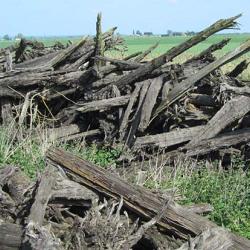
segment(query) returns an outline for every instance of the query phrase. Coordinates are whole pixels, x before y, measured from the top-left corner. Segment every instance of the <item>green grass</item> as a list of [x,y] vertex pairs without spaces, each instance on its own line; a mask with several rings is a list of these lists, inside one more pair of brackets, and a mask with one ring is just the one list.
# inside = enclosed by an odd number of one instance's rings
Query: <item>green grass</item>
[[206,203],[210,204],[214,207],[214,211],[210,213],[207,217],[221,226],[223,226],[236,233],[244,237],[250,238],[250,171],[244,171],[245,162],[235,158],[235,162],[232,164],[232,168],[227,171],[218,169],[218,163],[207,164],[208,166],[184,162],[179,162],[175,168],[166,166],[161,174],[161,178],[155,178],[155,173],[147,176],[148,177],[144,185],[149,188],[156,188],[162,190],[164,193],[164,190],[175,189],[182,198],[179,203],[184,205]]
[[[182,198],[180,204],[203,203],[209,203],[214,207],[214,211],[208,216],[211,220],[241,235],[250,239],[250,175],[249,171],[242,171],[246,163],[236,157],[229,171],[219,169],[217,161],[212,164],[207,162],[203,164],[190,161],[182,161],[178,162],[174,165],[151,166],[146,168],[146,179],[143,186],[152,189],[156,189],[164,191],[175,188]],[[34,133],[26,136],[22,136],[22,129],[18,130],[17,133],[13,133],[13,127],[11,125],[7,127],[0,127],[0,168],[7,164],[11,164],[18,165],[29,177],[34,178],[38,172],[42,172],[45,166],[45,152],[51,145],[44,140],[38,139],[35,140]],[[61,143],[56,145],[70,152],[105,168],[110,167],[115,168],[117,159],[120,155],[122,149],[116,148],[116,149],[108,147],[99,148],[95,145],[90,146],[86,146],[78,141],[69,144]],[[136,170],[129,178],[136,182],[136,176],[140,173]],[[144,172],[146,164],[144,164]]]

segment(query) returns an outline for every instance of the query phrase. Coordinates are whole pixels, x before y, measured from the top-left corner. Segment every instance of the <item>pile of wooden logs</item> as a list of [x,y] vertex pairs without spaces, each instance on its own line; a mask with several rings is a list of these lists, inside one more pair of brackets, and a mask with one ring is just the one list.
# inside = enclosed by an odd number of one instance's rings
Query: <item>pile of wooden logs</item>
[[243,250],[250,249],[250,241],[219,227],[199,214],[211,211],[211,207],[202,204],[197,206],[180,206],[175,202],[173,194],[169,193],[163,197],[139,186],[133,186],[117,176],[84,160],[66,152],[60,149],[52,148],[47,152],[47,167],[43,175],[33,182],[22,173],[18,167],[8,166],[0,170],[0,249],[6,250],[27,249],[41,250],[68,249],[114,249],[118,250],[133,249],[180,249],[184,250],[195,249],[234,249]]
[[145,61],[145,57],[159,44],[154,45],[144,52],[139,52],[122,59],[109,58],[104,55],[107,50],[118,49],[122,46],[122,39],[114,35],[115,28],[103,33],[101,26],[101,15],[98,15],[95,38],[88,37],[81,40],[77,43],[64,46],[60,44],[47,48],[42,43],[22,40],[18,46],[1,50],[0,64],[1,68],[0,78],[1,122],[7,124],[14,118],[17,124],[34,127],[42,121],[47,121],[46,125],[50,128],[48,134],[50,139],[71,140],[89,137],[91,142],[96,140],[108,143],[121,143],[134,152],[143,149],[149,152],[154,148],[164,149],[172,155],[184,153],[190,156],[205,155],[223,149],[243,145],[247,146],[250,140],[250,96],[250,89],[249,82],[240,81],[237,77],[242,71],[247,69],[249,61],[244,60],[231,72],[226,75],[221,72],[220,67],[248,52],[250,48],[250,39],[233,51],[217,59],[213,56],[213,52],[222,48],[229,43],[231,39],[225,39],[218,43],[212,45],[204,51],[181,64],[175,64],[171,61],[182,53],[219,31],[235,27],[238,16],[217,21],[214,24],[153,60]]

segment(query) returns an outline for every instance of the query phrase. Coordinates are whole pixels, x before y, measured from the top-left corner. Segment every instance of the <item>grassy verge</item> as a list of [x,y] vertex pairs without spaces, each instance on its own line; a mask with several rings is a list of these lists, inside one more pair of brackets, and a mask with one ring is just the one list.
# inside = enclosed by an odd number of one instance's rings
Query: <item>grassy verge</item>
[[[144,186],[151,189],[157,189],[163,191],[174,188],[182,198],[180,203],[184,204],[199,203],[208,203],[214,206],[214,211],[208,215],[209,219],[215,222],[219,225],[224,226],[230,230],[250,239],[250,173],[244,170],[245,163],[236,158],[229,171],[221,170],[217,162],[211,163],[198,163],[191,161],[178,161],[175,165],[153,166],[144,168],[146,179],[144,182]],[[45,141],[35,140],[33,134],[23,137],[20,141],[21,131],[14,133],[10,125],[8,128],[0,127],[0,167],[9,164],[19,165],[26,174],[32,178],[36,177],[36,173],[41,171],[45,168],[44,154],[50,145]],[[65,144],[61,143],[59,146],[102,167],[115,166],[118,157],[121,151],[118,149],[106,148],[98,149],[95,145],[87,147],[77,142],[70,144]],[[139,173],[135,171],[132,179],[136,180]]]

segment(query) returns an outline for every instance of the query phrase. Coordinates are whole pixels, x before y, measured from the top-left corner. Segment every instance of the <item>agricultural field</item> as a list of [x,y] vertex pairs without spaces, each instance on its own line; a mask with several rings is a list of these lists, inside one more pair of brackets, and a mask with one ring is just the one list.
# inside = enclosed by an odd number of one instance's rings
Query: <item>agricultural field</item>
[[[147,49],[151,46],[158,42],[159,43],[158,47],[145,59],[149,60],[160,55],[175,46],[190,38],[186,36],[166,37],[155,36],[149,37],[141,36],[143,37],[135,36],[123,36],[125,43],[126,47],[123,52],[116,51],[112,51],[108,53],[108,55],[117,58],[121,58],[139,51],[143,51]],[[237,47],[246,40],[250,38],[250,34],[220,34],[212,36],[205,41],[193,47],[182,54],[175,59],[175,62],[181,63],[190,58],[194,55],[209,47],[210,45],[218,42],[225,38],[231,38],[231,40],[227,46],[215,53],[218,58],[226,53],[231,51]],[[70,40],[74,42],[79,41],[80,37],[51,37],[49,38],[38,38],[38,40],[43,42],[47,46],[54,45],[55,41],[59,41],[65,44]],[[249,58],[249,53],[236,60],[224,66],[223,69],[226,72],[232,70],[241,60]],[[0,49],[15,43],[12,41],[5,41],[1,40],[0,43]],[[250,70],[246,71],[240,76],[245,80],[250,80]]]

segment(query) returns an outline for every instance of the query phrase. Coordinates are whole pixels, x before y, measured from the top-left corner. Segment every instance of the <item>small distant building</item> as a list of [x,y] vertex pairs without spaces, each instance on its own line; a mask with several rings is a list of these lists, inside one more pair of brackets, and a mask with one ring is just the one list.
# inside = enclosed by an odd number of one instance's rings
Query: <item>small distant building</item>
[[153,36],[153,32],[144,32],[144,36]]

